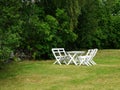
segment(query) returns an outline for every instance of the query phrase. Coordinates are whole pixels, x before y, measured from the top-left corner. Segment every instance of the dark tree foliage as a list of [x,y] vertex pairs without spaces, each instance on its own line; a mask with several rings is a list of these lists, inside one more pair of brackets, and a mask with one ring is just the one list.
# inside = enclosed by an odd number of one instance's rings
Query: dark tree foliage
[[1,16],[0,21],[0,60],[3,61],[4,61],[10,57],[10,53],[15,50],[16,47],[19,47],[19,45],[20,41],[19,43],[20,38],[19,34],[21,26],[20,20],[19,19],[20,15],[19,14],[20,2],[18,1],[14,2],[14,0],[0,0],[0,18]]
[[[75,46],[77,48],[120,48],[119,43],[120,43],[117,38],[118,37],[120,37],[115,33],[119,33],[119,32],[118,28],[116,31],[115,27],[116,29],[115,19],[119,19],[119,15],[115,16],[114,17],[114,13],[113,13],[115,10],[119,12],[119,11],[120,10],[113,8],[117,6],[119,2],[115,2],[114,0],[87,0],[86,4],[84,6],[81,11],[81,12],[80,16],[79,14],[78,23],[79,21],[78,26],[75,32],[78,34],[78,39],[74,42],[76,43]],[[118,25],[119,27],[119,24]]]
[[79,50],[85,48],[117,48],[115,49],[120,48],[120,22],[119,24],[120,16],[120,0],[17,0],[19,1],[13,0],[0,0],[0,33],[0,62],[6,60],[11,57],[11,55],[9,54],[14,54],[12,57],[15,60],[19,58],[23,59],[48,59],[52,58],[51,48],[56,47],[63,47],[67,50]]
[[[69,18],[67,14],[64,9],[54,8],[52,7],[55,7],[50,4],[50,1],[44,1],[40,2],[39,2],[32,4],[29,3],[29,4],[24,3],[20,11],[22,13],[21,15],[22,27],[22,34],[19,35],[22,37],[20,46],[18,49],[18,51],[24,52],[25,56],[26,54],[28,58],[29,56],[29,59],[38,59],[42,58],[47,59],[51,57],[51,48],[54,47],[65,47],[67,42],[69,41],[69,42],[73,41],[76,37],[76,35],[69,27]],[[42,5],[40,4],[42,3]],[[46,10],[47,9],[49,10]],[[69,38],[70,37],[72,38]]]

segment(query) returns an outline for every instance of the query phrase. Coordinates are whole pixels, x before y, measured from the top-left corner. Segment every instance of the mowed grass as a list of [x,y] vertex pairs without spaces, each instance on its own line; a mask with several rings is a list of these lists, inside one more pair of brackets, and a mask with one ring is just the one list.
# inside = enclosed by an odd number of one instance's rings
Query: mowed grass
[[3,70],[0,71],[0,90],[120,90],[120,50],[99,50],[97,54],[94,59],[94,61],[98,64],[94,66],[88,66],[90,67],[85,66],[65,65],[61,65],[53,64],[54,60],[42,61],[25,61],[21,62],[13,63],[9,65]]

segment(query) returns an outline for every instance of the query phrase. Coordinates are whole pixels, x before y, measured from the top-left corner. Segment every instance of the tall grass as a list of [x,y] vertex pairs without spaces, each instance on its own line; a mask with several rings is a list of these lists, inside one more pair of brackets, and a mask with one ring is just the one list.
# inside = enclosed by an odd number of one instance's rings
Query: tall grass
[[120,50],[99,50],[94,60],[97,64],[98,65],[88,67],[86,66],[65,65],[61,65],[53,64],[54,60],[42,61],[28,61],[13,63],[9,65],[3,70],[0,71],[0,90],[120,90],[120,85],[119,87],[120,81]]

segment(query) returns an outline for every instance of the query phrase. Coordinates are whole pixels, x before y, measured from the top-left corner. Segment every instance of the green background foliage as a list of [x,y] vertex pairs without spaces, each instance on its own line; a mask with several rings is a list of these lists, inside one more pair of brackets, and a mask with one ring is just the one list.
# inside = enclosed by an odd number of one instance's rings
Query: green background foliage
[[1,0],[0,3],[0,9],[1,7],[0,14],[0,61],[4,61],[10,57],[10,53],[13,51],[17,58],[18,57],[23,57],[22,55],[24,54],[24,59],[47,59],[52,58],[51,48],[58,47],[63,47],[68,50],[78,50],[88,48],[98,48],[102,49],[105,48],[109,48],[107,49],[113,48],[117,49],[120,48],[120,21],[120,0],[59,0],[37,0],[33,3],[29,1],[25,0],[25,2],[12,0]]

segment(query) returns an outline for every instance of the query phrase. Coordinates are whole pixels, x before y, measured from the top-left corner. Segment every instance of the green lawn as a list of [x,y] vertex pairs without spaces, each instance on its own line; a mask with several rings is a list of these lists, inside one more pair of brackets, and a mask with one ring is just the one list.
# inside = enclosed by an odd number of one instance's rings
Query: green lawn
[[94,60],[97,64],[98,65],[92,66],[88,66],[90,67],[85,66],[65,65],[61,65],[53,64],[54,60],[42,61],[28,61],[13,63],[11,64],[3,70],[0,71],[0,90],[120,90],[120,50],[99,50]]

